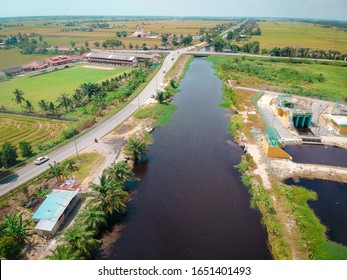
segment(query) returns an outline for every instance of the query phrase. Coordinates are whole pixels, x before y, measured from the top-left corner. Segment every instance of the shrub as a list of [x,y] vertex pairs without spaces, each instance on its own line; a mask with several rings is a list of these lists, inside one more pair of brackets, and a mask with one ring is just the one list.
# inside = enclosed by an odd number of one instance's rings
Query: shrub
[[19,258],[20,256],[21,251],[21,247],[18,243],[13,237],[9,236],[2,236],[0,239],[0,255],[5,258],[9,260],[14,260]]
[[77,128],[75,127],[71,127],[73,128],[69,128],[62,131],[61,133],[64,139],[69,139],[78,134]]

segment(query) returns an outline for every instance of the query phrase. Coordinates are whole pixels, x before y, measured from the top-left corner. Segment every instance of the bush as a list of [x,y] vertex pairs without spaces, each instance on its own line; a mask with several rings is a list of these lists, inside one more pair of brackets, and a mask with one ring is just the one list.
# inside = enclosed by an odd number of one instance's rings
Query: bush
[[62,135],[64,139],[69,139],[78,134],[77,128],[73,127],[72,128],[66,129],[61,132]]
[[14,260],[19,258],[20,257],[21,249],[20,245],[18,243],[13,237],[9,236],[4,236],[0,238],[0,255],[5,258],[9,260]]

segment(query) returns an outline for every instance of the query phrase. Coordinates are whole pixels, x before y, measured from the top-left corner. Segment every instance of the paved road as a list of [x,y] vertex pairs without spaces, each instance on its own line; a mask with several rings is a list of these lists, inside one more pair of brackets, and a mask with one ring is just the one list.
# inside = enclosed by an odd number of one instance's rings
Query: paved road
[[226,38],[228,33],[231,32],[232,32],[236,29],[240,27],[240,26],[244,24],[249,20],[247,19],[242,22],[223,32],[221,33],[221,37],[224,38]]
[[107,120],[96,125],[96,127],[76,140],[62,147],[48,155],[50,159],[49,161],[39,166],[35,166],[34,164],[29,165],[5,178],[0,181],[0,196],[8,192],[17,186],[37,176],[41,173],[49,168],[49,163],[60,162],[76,154],[76,150],[80,151],[94,144],[94,138],[98,139],[109,133],[129,117],[141,106],[149,99],[152,94],[156,92],[158,87],[162,82],[165,75],[164,71],[168,71],[173,65],[179,56],[187,50],[185,49],[180,49],[182,50],[170,52],[163,63],[162,67],[154,77],[139,95],[119,112]]

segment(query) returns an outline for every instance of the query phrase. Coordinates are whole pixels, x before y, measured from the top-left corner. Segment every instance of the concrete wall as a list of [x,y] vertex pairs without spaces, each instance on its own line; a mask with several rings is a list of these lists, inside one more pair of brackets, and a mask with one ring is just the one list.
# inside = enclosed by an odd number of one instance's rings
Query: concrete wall
[[265,154],[269,157],[274,158],[291,159],[293,158],[287,153],[283,150],[281,148],[277,147],[270,146],[266,140],[267,139],[262,139],[261,141],[263,149],[264,149]]

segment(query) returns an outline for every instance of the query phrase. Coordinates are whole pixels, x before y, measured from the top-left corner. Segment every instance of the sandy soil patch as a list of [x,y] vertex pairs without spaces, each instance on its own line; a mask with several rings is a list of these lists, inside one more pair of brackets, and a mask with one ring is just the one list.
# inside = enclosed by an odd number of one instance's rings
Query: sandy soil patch
[[90,65],[81,66],[84,68],[96,69],[103,70],[112,70],[115,68],[108,67],[98,66]]

